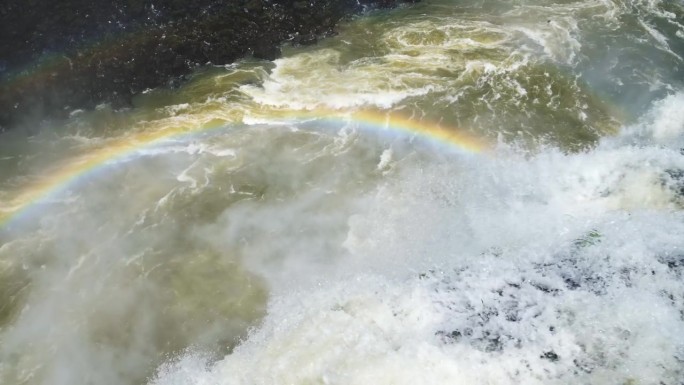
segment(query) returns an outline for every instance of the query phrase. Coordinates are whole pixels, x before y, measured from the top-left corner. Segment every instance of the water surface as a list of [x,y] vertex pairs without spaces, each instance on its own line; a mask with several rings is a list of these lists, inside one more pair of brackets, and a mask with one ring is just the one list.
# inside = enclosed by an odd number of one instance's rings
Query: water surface
[[[684,4],[680,1],[600,0],[428,1],[406,8],[364,15],[341,26],[338,35],[308,47],[285,47],[283,58],[271,62],[246,59],[232,65],[202,68],[181,89],[154,89],[136,98],[133,108],[117,112],[104,104],[94,111],[74,111],[69,121],[32,134],[20,130],[3,134],[0,150],[0,203],[4,222],[0,231],[0,384],[566,384],[679,384],[684,376],[684,175]],[[399,121],[433,132],[446,130],[468,139],[445,141],[418,129],[400,130]]]

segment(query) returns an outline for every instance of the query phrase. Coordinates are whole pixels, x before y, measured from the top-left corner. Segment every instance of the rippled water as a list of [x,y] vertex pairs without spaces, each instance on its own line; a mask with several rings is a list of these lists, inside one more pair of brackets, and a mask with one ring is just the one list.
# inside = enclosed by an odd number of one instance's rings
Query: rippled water
[[[681,384],[684,369],[684,2],[649,0],[574,0],[460,1],[433,0],[393,11],[367,14],[340,26],[340,34],[309,47],[286,47],[284,57],[273,62],[246,60],[232,65],[200,69],[181,89],[158,89],[139,96],[130,110],[74,111],[68,121],[31,134],[31,128],[3,134],[0,149],[0,381],[4,384],[629,384]],[[439,140],[434,130],[447,130],[467,139]],[[362,116],[386,117],[384,126]],[[397,129],[408,119],[413,132]]]

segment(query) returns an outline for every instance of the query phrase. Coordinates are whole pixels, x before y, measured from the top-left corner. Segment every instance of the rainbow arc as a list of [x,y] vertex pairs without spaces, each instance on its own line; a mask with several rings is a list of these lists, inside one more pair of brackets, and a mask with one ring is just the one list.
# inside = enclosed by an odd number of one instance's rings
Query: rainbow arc
[[[239,122],[233,123],[217,120],[190,130],[187,126],[166,127],[156,130],[139,132],[111,140],[104,146],[67,160],[18,189],[16,193],[0,205],[0,226],[4,226],[21,217],[32,207],[56,195],[99,170],[113,166],[115,160],[134,155],[141,150],[162,143],[166,140],[190,140],[198,135],[217,130],[228,129]],[[375,130],[384,130],[422,137],[434,141],[446,144],[453,148],[466,153],[479,153],[487,151],[489,147],[486,142],[463,130],[453,127],[446,127],[436,123],[422,120],[416,120],[386,111],[368,111],[344,112],[325,110],[310,110],[308,111],[271,111],[254,120],[264,124],[273,123],[280,124],[310,121],[332,124],[347,124],[352,123]]]

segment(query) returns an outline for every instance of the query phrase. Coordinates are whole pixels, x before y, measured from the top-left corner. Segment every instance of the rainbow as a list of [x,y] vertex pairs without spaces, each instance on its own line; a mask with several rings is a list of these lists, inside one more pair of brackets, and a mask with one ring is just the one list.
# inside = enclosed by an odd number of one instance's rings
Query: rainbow
[[[119,159],[129,156],[133,156],[140,150],[168,140],[189,140],[197,135],[228,128],[236,124],[222,120],[214,120],[198,127],[190,128],[186,126],[166,127],[162,129],[134,133],[108,141],[105,145],[65,161],[34,180],[20,187],[16,193],[0,204],[0,227],[4,227],[21,217],[39,204],[99,170],[106,168]],[[489,150],[489,146],[484,141],[456,128],[442,126],[432,122],[415,120],[396,114],[391,114],[381,111],[362,111],[343,113],[338,111],[318,110],[309,111],[270,111],[262,117],[256,116],[251,121],[260,124],[290,124],[303,121],[311,121],[323,124],[345,124],[352,123],[375,130],[386,130],[407,135],[417,136],[448,145],[457,150],[468,153],[478,153]],[[243,119],[241,123],[249,123],[250,119]]]

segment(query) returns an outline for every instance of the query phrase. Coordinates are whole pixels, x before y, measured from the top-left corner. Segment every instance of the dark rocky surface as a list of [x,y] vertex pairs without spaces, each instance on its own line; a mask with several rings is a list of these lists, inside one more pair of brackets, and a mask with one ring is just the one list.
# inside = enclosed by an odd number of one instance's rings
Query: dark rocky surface
[[115,107],[126,106],[134,95],[148,88],[174,84],[198,66],[208,63],[227,64],[247,55],[265,59],[274,59],[280,54],[279,47],[285,40],[297,44],[311,44],[319,38],[333,33],[335,26],[342,18],[370,7],[390,7],[415,0],[195,0],[169,0],[158,2],[147,0],[6,0],[0,4],[0,130],[23,124],[35,123],[46,117],[62,117],[75,108],[91,108],[100,103],[110,103]]

